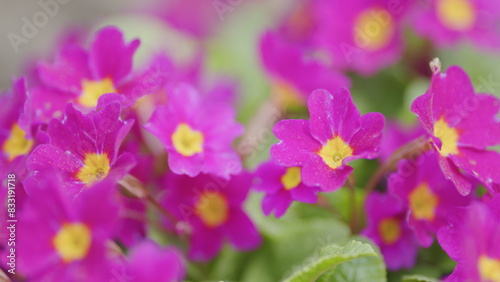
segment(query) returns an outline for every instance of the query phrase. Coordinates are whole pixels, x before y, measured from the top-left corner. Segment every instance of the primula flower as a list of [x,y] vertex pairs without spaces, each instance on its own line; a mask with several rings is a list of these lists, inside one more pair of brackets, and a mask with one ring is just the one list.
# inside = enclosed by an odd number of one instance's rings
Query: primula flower
[[428,5],[415,5],[415,12],[413,17],[416,31],[422,35],[430,38],[433,42],[439,46],[449,46],[462,39],[468,39],[475,44],[484,47],[491,47],[496,48],[500,47],[500,35],[498,32],[498,28],[500,13],[500,3],[497,1],[481,0],[430,0]]
[[235,121],[235,113],[232,107],[225,103],[216,102],[205,99],[191,86],[187,84],[180,84],[169,93],[167,104],[163,106],[158,106],[148,123],[143,126],[160,140],[168,153],[168,163],[170,168],[174,173],[195,176],[201,172],[214,174],[228,179],[230,175],[239,173],[242,167],[240,158],[231,145],[235,138],[243,133],[243,127]]
[[453,207],[466,206],[470,201],[471,197],[466,197],[459,194],[451,181],[447,180],[440,170],[436,152],[431,151],[422,155],[416,161],[404,160],[400,161],[398,165],[398,171],[390,176],[389,183],[389,191],[398,196],[401,201],[408,208],[408,224],[415,232],[417,238],[422,246],[429,247],[433,241],[433,234],[436,234],[439,228],[446,224],[447,215]]
[[118,154],[119,147],[133,123],[133,120],[124,121],[120,118],[121,106],[115,102],[99,108],[95,111],[85,115],[74,109],[72,104],[68,104],[65,109],[65,116],[63,121],[52,119],[47,128],[47,132],[50,137],[50,144],[44,144],[37,146],[27,160],[27,168],[33,173],[30,177],[31,181],[37,181],[39,171],[56,170],[62,174],[65,190],[69,193],[76,195],[83,189],[107,178],[119,180],[128,173],[135,163],[133,156],[128,153]]
[[438,231],[438,240],[442,247],[452,259],[458,262],[453,273],[447,279],[447,281],[500,281],[500,246],[497,241],[500,235],[500,197],[497,195],[487,204],[479,202],[475,202],[466,208],[457,208],[450,214],[447,225]]
[[406,219],[406,210],[400,201],[394,195],[388,194],[382,194],[375,192],[368,196],[365,203],[365,209],[368,221],[367,226],[362,232],[362,234],[374,241],[380,248],[385,260],[387,268],[394,271],[403,268],[410,268],[415,264],[418,248],[418,244],[412,231],[407,224]]
[[133,276],[134,281],[151,281],[166,282],[183,281],[185,274],[185,263],[180,252],[174,248],[161,248],[155,243],[149,240],[146,240],[132,247],[129,252],[129,263],[126,269],[127,275]]
[[317,200],[317,194],[319,191],[319,187],[311,187],[302,183],[301,176],[301,167],[291,167],[287,168],[279,165],[272,161],[268,161],[260,166],[255,173],[257,181],[255,188],[256,190],[265,192],[266,194],[262,202],[262,208],[265,215],[268,215],[274,211],[276,217],[281,217],[287,210],[293,201],[298,201],[306,203],[315,203]]
[[17,235],[20,244],[16,244],[17,258],[20,273],[24,274],[29,280],[46,281],[108,281],[112,278],[110,264],[111,254],[106,245],[112,234],[113,226],[118,214],[118,208],[108,187],[113,183],[103,182],[84,192],[74,200],[61,192],[62,187],[56,173],[47,173],[42,175],[37,183],[28,183],[30,190],[33,191],[19,217]]
[[487,151],[488,147],[500,144],[500,123],[497,117],[500,106],[500,99],[488,94],[476,94],[469,78],[463,70],[456,66],[451,66],[446,73],[437,73],[433,76],[430,87],[426,93],[415,100],[412,105],[411,109],[418,117],[421,123],[431,137],[431,141],[435,150],[439,152],[439,162],[442,170],[447,178],[451,179],[461,194],[468,195],[473,187],[468,176],[473,176],[489,189],[493,191],[493,182],[500,183],[500,173],[497,168],[500,161],[500,154],[494,151]]
[[401,22],[407,6],[407,1],[396,2],[385,0],[364,0],[342,1],[321,0],[314,4],[316,19],[316,30],[314,35],[314,44],[329,51],[332,57],[333,64],[339,68],[353,70],[364,75],[372,75],[377,71],[396,62],[402,54],[403,49],[401,37]]
[[271,90],[275,96],[286,104],[295,105],[301,105],[305,103],[310,93],[316,89],[322,88],[332,92],[340,87],[349,87],[351,83],[347,76],[337,71],[333,70],[319,61],[312,58],[307,58],[304,50],[294,44],[288,43],[276,33],[267,32],[262,37],[260,47],[262,62],[266,70],[270,74]]
[[301,178],[304,184],[311,186],[319,186],[325,191],[330,191],[340,188],[345,182],[353,168],[345,164],[352,160],[362,158],[372,159],[378,156],[381,133],[384,126],[384,116],[379,113],[369,113],[361,116],[354,104],[348,89],[341,88],[331,94],[325,90],[316,90],[309,96],[308,105],[311,120],[283,120],[276,124],[273,131],[280,142],[271,147],[271,156],[277,163],[286,167],[301,167]]
[[419,123],[409,126],[407,126],[399,122],[394,121],[387,122],[383,132],[383,136],[381,141],[380,158],[382,162],[387,162],[390,158],[398,149],[419,137],[424,135],[427,133],[425,131]]
[[[220,250],[224,241],[228,239],[237,250],[250,250],[260,246],[261,238],[256,228],[250,219],[245,213],[242,206],[246,198],[252,182],[252,176],[246,172],[241,174],[232,176],[230,180],[226,180],[209,175],[202,174],[193,178],[184,175],[168,174],[166,180],[165,185],[167,192],[162,205],[180,221],[187,222],[191,228],[189,251],[189,258],[198,261],[206,261],[212,259]],[[170,225],[171,221],[166,223]]]
[[146,209],[146,204],[144,200],[120,195],[120,217],[115,225],[114,234],[115,239],[125,246],[131,246],[145,238],[147,234],[146,225],[147,216]]

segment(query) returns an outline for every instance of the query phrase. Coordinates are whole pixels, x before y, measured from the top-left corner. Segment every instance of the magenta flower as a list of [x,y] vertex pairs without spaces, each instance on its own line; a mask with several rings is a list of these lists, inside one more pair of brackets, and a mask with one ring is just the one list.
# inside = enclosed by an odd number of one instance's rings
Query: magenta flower
[[451,179],[461,194],[465,195],[469,194],[472,188],[470,176],[475,178],[485,185],[488,189],[493,190],[493,182],[500,183],[500,174],[497,168],[500,161],[500,154],[494,151],[487,151],[488,147],[500,144],[500,123],[497,117],[500,106],[499,99],[489,94],[476,94],[469,78],[463,70],[456,66],[451,66],[446,73],[438,73],[433,76],[430,87],[426,93],[415,100],[412,105],[412,110],[418,117],[423,126],[431,137],[433,146],[439,153],[439,162],[442,170],[447,178]]
[[106,245],[112,234],[113,225],[118,214],[118,208],[108,187],[113,183],[103,182],[90,189],[85,191],[77,198],[73,200],[63,193],[60,181],[54,172],[41,175],[38,181],[27,185],[36,185],[28,188],[33,192],[30,196],[24,208],[19,215],[17,234],[19,244],[16,244],[17,258],[19,272],[25,275],[28,280],[47,281],[108,281],[112,278],[110,269],[111,265],[111,254]]
[[380,158],[382,162],[386,162],[398,149],[412,141],[421,136],[425,136],[426,132],[419,123],[409,126],[407,126],[399,122],[394,121],[387,122],[383,132],[383,136],[381,141]]
[[63,180],[63,186],[67,192],[76,195],[84,189],[106,178],[121,180],[135,164],[133,156],[128,153],[118,154],[119,147],[133,123],[133,120],[123,121],[120,117],[121,109],[119,103],[112,103],[86,115],[74,109],[71,103],[65,107],[65,116],[63,121],[52,119],[46,130],[50,138],[50,144],[44,144],[37,146],[27,160],[27,167],[32,173],[31,180],[37,182],[39,171],[55,170],[62,174]]
[[402,29],[401,22],[407,6],[407,1],[401,1],[395,4],[386,0],[357,0],[353,1],[317,1],[314,6],[317,23],[314,38],[314,44],[329,51],[335,66],[342,69],[353,70],[364,75],[371,75],[379,70],[396,62],[401,56],[403,49],[401,37]]
[[307,58],[304,50],[294,44],[288,43],[278,35],[267,31],[262,37],[260,47],[260,51],[263,65],[270,76],[271,88],[272,94],[287,104],[305,104],[310,93],[316,89],[323,88],[331,92],[341,87],[349,87],[351,83],[347,76],[337,71],[333,70],[324,64],[311,58]]
[[311,187],[302,183],[301,176],[301,167],[291,167],[287,168],[279,165],[270,160],[260,166],[255,173],[257,181],[255,189],[267,193],[262,202],[262,208],[265,215],[267,216],[274,211],[276,217],[281,217],[287,210],[293,201],[298,201],[306,203],[315,203],[317,200],[317,194],[319,191],[319,187]]
[[[242,206],[246,198],[252,182],[252,176],[246,172],[241,174],[232,176],[230,180],[202,174],[194,178],[184,175],[168,174],[166,180],[165,185],[167,193],[163,201],[163,206],[180,221],[188,223],[192,232],[189,237],[189,256],[192,260],[201,261],[211,260],[220,250],[224,241],[228,239],[235,248],[240,251],[253,249],[259,246],[261,242],[261,238],[256,228],[250,219],[245,213]],[[166,223],[171,226],[171,221]]]
[[422,35],[427,37],[439,46],[450,46],[462,39],[467,39],[478,46],[496,48],[500,47],[500,35],[498,32],[498,28],[500,13],[500,4],[498,1],[480,0],[431,0],[429,5],[416,5],[416,7],[413,19],[416,31]]
[[162,248],[152,241],[147,240],[135,245],[129,252],[129,263],[127,267],[127,274],[133,277],[133,281],[149,281],[168,282],[183,281],[185,274],[185,263],[180,252],[174,248]]
[[146,202],[142,199],[131,198],[126,196],[120,195],[119,202],[120,200],[120,214],[113,233],[115,239],[125,246],[129,247],[143,240],[147,234],[146,225],[147,215]]
[[276,124],[273,131],[280,142],[271,147],[271,156],[277,163],[286,167],[301,167],[301,178],[304,184],[311,186],[320,186],[323,191],[331,191],[339,188],[346,182],[347,178],[352,171],[352,167],[345,165],[349,161],[361,158],[373,159],[378,156],[381,133],[384,126],[384,116],[379,113],[369,113],[361,116],[354,104],[348,89],[341,88],[331,94],[325,90],[316,90],[309,96],[308,105],[311,120],[283,120]]
[[400,201],[394,195],[388,194],[382,194],[375,192],[368,196],[365,203],[365,208],[367,216],[367,226],[362,232],[362,234],[374,241],[380,248],[386,262],[387,268],[394,271],[403,268],[411,268],[415,263],[418,250],[418,244],[412,231],[406,223],[406,210]]
[[158,106],[148,123],[143,126],[160,140],[168,153],[168,163],[171,170],[177,174],[186,174],[193,177],[201,172],[214,174],[228,179],[230,175],[239,173],[242,167],[240,158],[232,147],[232,143],[237,136],[241,135],[243,127],[235,121],[235,112],[230,105],[205,99],[191,86],[187,84],[180,84],[170,92],[166,106]]
[[440,229],[437,234],[438,240],[442,247],[452,259],[458,262],[454,271],[447,279],[447,281],[500,281],[500,246],[498,243],[498,238],[500,234],[500,197],[496,196],[487,204],[475,202],[466,208],[456,208],[450,215],[448,219],[448,224]]
[[408,210],[408,224],[415,232],[416,237],[421,245],[429,248],[433,241],[433,235],[437,232],[439,228],[446,224],[446,220],[449,213],[454,207],[465,206],[469,204],[471,197],[466,197],[459,194],[451,181],[447,180],[440,170],[437,155],[438,153],[432,151],[421,155],[416,161],[404,160],[400,161],[398,165],[398,171],[390,176],[389,183],[389,190],[399,198]]

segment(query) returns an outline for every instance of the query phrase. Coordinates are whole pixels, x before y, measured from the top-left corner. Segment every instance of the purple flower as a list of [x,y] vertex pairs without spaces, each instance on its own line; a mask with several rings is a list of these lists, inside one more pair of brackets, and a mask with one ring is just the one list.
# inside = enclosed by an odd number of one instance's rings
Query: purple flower
[[86,115],[74,109],[72,105],[68,104],[65,109],[65,116],[63,121],[52,119],[47,128],[47,133],[50,137],[50,144],[44,144],[37,146],[27,160],[27,168],[32,172],[31,181],[37,182],[39,171],[55,170],[61,173],[63,180],[63,186],[67,192],[76,195],[83,189],[107,178],[119,180],[128,173],[135,163],[133,156],[128,153],[118,154],[119,147],[133,123],[133,120],[124,121],[120,118],[121,106],[117,103],[111,103]]
[[500,36],[498,33],[498,28],[500,12],[500,3],[497,1],[481,0],[431,0],[429,5],[419,5],[416,7],[413,19],[416,31],[422,35],[430,38],[433,42],[439,46],[450,46],[462,39],[468,39],[475,44],[484,47],[491,47],[496,48],[500,47]]
[[126,196],[120,195],[120,216],[115,226],[114,233],[115,239],[125,246],[129,247],[142,240],[146,237],[147,233],[146,226],[147,217],[145,200],[141,199],[131,198]]
[[436,152],[431,151],[422,155],[416,161],[404,160],[400,161],[398,165],[398,171],[391,175],[389,182],[389,191],[398,196],[404,205],[408,210],[408,224],[415,232],[417,238],[422,246],[429,247],[433,241],[433,236],[439,228],[446,224],[447,215],[453,207],[466,206],[470,202],[471,198],[460,195],[451,181],[447,180],[440,170]]
[[403,268],[410,268],[415,264],[418,248],[418,244],[412,231],[406,223],[406,210],[400,201],[394,195],[388,194],[382,194],[375,192],[368,196],[366,200],[365,207],[368,223],[367,227],[362,232],[362,234],[374,241],[380,248],[385,260],[387,268],[394,271]]
[[162,248],[152,241],[147,240],[140,243],[132,248],[129,253],[129,263],[127,267],[127,272],[134,281],[148,281],[169,282],[182,281],[185,275],[185,263],[179,251],[174,248]]
[[306,203],[315,203],[317,200],[317,194],[319,190],[319,187],[311,187],[302,183],[301,176],[301,167],[291,167],[287,168],[279,165],[270,160],[260,166],[255,173],[255,175],[258,181],[255,187],[256,190],[265,192],[266,194],[262,202],[262,207],[264,214],[268,216],[273,210],[276,216],[277,217],[281,217],[287,210],[293,201],[298,201]]
[[452,259],[458,262],[454,271],[447,279],[447,281],[500,281],[500,246],[497,241],[500,235],[500,197],[497,195],[487,204],[479,202],[475,202],[466,208],[456,208],[450,215],[448,219],[448,224],[440,229],[437,234],[438,240],[442,247]]
[[168,153],[168,163],[171,170],[177,174],[186,174],[193,177],[201,172],[214,174],[228,179],[230,175],[239,173],[242,168],[241,159],[232,147],[232,143],[237,136],[241,135],[243,127],[235,121],[235,112],[229,104],[204,99],[194,88],[187,84],[180,84],[169,93],[167,104],[163,106],[158,106],[150,120],[144,127],[159,139]]
[[500,161],[500,154],[494,151],[486,150],[491,146],[500,145],[500,123],[497,117],[500,106],[500,99],[488,94],[476,94],[469,78],[463,70],[456,66],[451,66],[446,73],[437,73],[433,76],[430,87],[426,93],[415,100],[412,105],[412,110],[418,117],[421,123],[431,137],[431,141],[435,150],[439,152],[439,160],[440,166],[447,178],[451,179],[461,194],[466,195],[470,193],[472,186],[469,176],[473,176],[487,187],[492,192],[493,188],[493,182],[500,183],[500,173],[497,168]]
[[411,126],[407,126],[397,121],[390,121],[386,123],[386,126],[383,132],[383,136],[381,141],[380,158],[382,162],[387,162],[390,158],[398,149],[419,137],[425,135],[425,130],[417,123]]
[[305,56],[306,51],[295,45],[288,43],[278,35],[267,31],[262,37],[260,47],[262,62],[270,76],[271,90],[277,99],[281,100],[287,105],[301,105],[305,103],[310,93],[316,89],[323,88],[332,92],[340,87],[349,87],[351,83],[347,76],[337,71],[333,70],[319,61]]
[[246,198],[252,182],[252,176],[246,172],[241,174],[232,176],[230,180],[203,174],[193,178],[184,175],[168,174],[166,180],[165,185],[167,193],[163,202],[163,206],[180,221],[188,223],[191,229],[189,251],[189,258],[198,261],[206,261],[215,257],[221,248],[224,241],[228,239],[237,250],[250,250],[260,246],[261,238],[256,228],[250,219],[245,213],[242,206]]
[[84,192],[77,198],[73,200],[61,192],[61,183],[56,173],[42,174],[36,183],[27,184],[35,187],[28,187],[32,192],[24,209],[20,212],[17,227],[17,237],[19,244],[16,244],[19,272],[25,275],[29,280],[48,281],[73,281],[77,280],[94,281],[109,281],[111,274],[110,252],[106,245],[112,234],[113,226],[118,214],[118,208],[108,187],[113,183],[104,182]]
[[353,70],[365,75],[371,75],[379,70],[396,62],[402,54],[403,48],[401,37],[402,31],[402,26],[401,22],[407,6],[407,1],[401,1],[395,5],[393,1],[381,0],[367,0],[343,1],[319,0],[314,6],[317,23],[314,35],[314,44],[329,51],[335,66],[339,68]]
[[271,156],[278,163],[286,167],[301,167],[301,178],[304,184],[311,186],[319,186],[325,191],[330,191],[340,188],[345,182],[353,168],[345,164],[352,160],[362,158],[372,159],[378,156],[381,134],[384,124],[384,116],[379,113],[369,113],[361,116],[359,112],[352,101],[349,91],[345,88],[341,88],[331,94],[325,90],[316,90],[309,96],[308,105],[311,120],[283,120],[276,124],[273,131],[280,142],[271,147]]

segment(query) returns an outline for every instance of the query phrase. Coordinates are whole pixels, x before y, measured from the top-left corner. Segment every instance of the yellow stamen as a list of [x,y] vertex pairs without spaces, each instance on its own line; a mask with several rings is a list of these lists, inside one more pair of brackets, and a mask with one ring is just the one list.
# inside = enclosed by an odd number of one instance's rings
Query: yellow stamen
[[479,257],[478,264],[478,269],[482,279],[486,281],[499,282],[500,282],[500,259],[494,259],[483,255]]
[[472,3],[468,0],[439,0],[437,3],[437,14],[438,18],[442,23],[446,27],[453,30],[462,31],[470,29],[473,26],[476,19],[476,13],[475,8]]
[[84,106],[91,107],[96,107],[99,97],[104,94],[109,93],[115,93],[117,92],[115,88],[114,84],[111,78],[106,78],[97,81],[87,80],[83,79],[82,84],[82,92],[78,99],[78,103]]
[[26,139],[26,133],[19,127],[17,123],[12,126],[9,137],[4,143],[3,146],[3,150],[7,155],[10,162],[12,160],[18,156],[26,154],[31,151],[34,143],[33,140]]
[[421,220],[427,220],[432,221],[435,216],[435,210],[438,204],[439,199],[432,191],[427,183],[422,183],[412,191],[409,196],[409,201],[412,213],[415,218]]
[[91,235],[91,231],[85,224],[81,223],[66,223],[62,225],[59,231],[53,239],[53,244],[56,250],[59,254],[63,261],[63,262],[67,263],[84,258],[87,254],[92,240]]
[[207,226],[212,227],[217,227],[224,223],[227,219],[229,214],[229,207],[227,201],[225,197],[219,193],[213,192],[204,192],[199,198],[195,206],[195,212]]
[[353,151],[350,146],[343,141],[341,137],[338,136],[329,140],[328,140],[326,144],[322,147],[318,154],[323,160],[330,168],[335,169],[341,166],[344,159],[353,155]]
[[90,185],[100,180],[105,178],[109,172],[110,168],[110,161],[106,153],[100,154],[90,153],[85,155],[84,166],[77,172],[76,178],[88,185]]
[[184,156],[188,157],[203,152],[204,135],[200,131],[194,130],[186,123],[180,123],[177,127],[172,137],[172,141],[175,148],[177,152]]
[[401,234],[401,229],[400,224],[398,220],[394,218],[387,218],[380,221],[378,226],[378,230],[383,242],[386,244],[390,245],[394,243],[400,238]]
[[449,126],[442,116],[434,125],[434,135],[441,140],[442,145],[440,150],[440,154],[445,157],[451,154],[458,154],[458,149],[457,144],[459,137],[458,131],[454,128]]
[[281,182],[286,190],[290,190],[296,188],[301,182],[301,168],[299,167],[289,167],[291,168],[287,168],[285,174],[283,174],[281,178]]
[[392,16],[386,9],[375,7],[366,10],[359,14],[355,20],[354,25],[354,37],[356,46],[360,48],[375,51],[387,46],[393,37],[394,31],[394,21]]

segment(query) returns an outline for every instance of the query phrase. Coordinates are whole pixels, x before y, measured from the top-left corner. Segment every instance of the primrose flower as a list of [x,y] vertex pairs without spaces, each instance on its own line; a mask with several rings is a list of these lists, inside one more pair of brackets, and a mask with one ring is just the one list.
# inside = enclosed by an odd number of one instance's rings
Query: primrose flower
[[462,39],[468,39],[473,43],[482,47],[491,47],[496,48],[500,47],[500,35],[498,32],[498,28],[500,13],[500,3],[497,1],[481,0],[431,0],[429,5],[415,5],[414,22],[416,31],[422,35],[430,38],[433,42],[439,46],[449,46],[457,42]]
[[191,85],[181,83],[169,93],[167,104],[163,106],[158,106],[149,121],[144,127],[159,139],[168,153],[168,163],[171,170],[177,174],[186,174],[193,177],[201,173],[210,173],[227,179],[230,175],[239,173],[242,167],[240,158],[231,145],[235,138],[243,133],[243,127],[235,121],[235,112],[229,104],[204,99]]
[[126,196],[120,196],[120,217],[115,225],[114,236],[119,242],[125,246],[131,246],[145,238],[147,233],[146,228],[145,219],[147,218],[145,201],[142,199],[131,198]]
[[389,121],[386,125],[383,132],[383,136],[381,142],[380,158],[382,162],[387,162],[390,158],[398,149],[419,137],[424,135],[427,133],[425,131],[419,123],[409,126],[403,124],[396,121]]
[[490,147],[500,144],[500,123],[497,117],[500,106],[500,99],[488,94],[476,94],[469,78],[463,70],[456,66],[451,66],[446,73],[437,73],[433,76],[430,87],[426,93],[415,100],[411,107],[423,126],[431,137],[431,141],[435,150],[439,152],[439,162],[442,170],[447,178],[451,179],[461,194],[465,195],[469,194],[472,188],[472,184],[469,178],[471,176],[483,183],[488,189],[493,190],[493,183],[500,183],[500,174],[498,167],[500,160],[500,154],[494,151],[486,150]]
[[343,69],[353,70],[364,75],[371,75],[379,70],[396,62],[402,54],[403,48],[401,37],[402,26],[401,22],[407,6],[407,1],[401,1],[395,4],[391,1],[383,0],[325,1],[317,1],[314,6],[316,18],[316,30],[313,36],[314,44],[329,51],[334,66]]
[[100,108],[95,111],[85,115],[74,109],[72,104],[68,104],[65,109],[65,116],[63,121],[52,119],[47,128],[47,133],[50,137],[50,144],[43,144],[36,147],[27,160],[27,168],[33,173],[30,177],[35,182],[39,171],[55,170],[61,173],[63,178],[63,186],[67,192],[76,195],[83,189],[107,178],[119,180],[136,164],[133,157],[130,153],[117,154],[120,145],[133,124],[133,120],[122,121],[120,117],[121,108],[119,104],[115,102]]
[[111,271],[111,254],[106,245],[111,238],[114,223],[118,214],[118,207],[108,186],[114,184],[107,182],[102,182],[91,189],[84,191],[77,199],[70,198],[61,191],[61,184],[56,173],[47,173],[42,175],[37,183],[26,183],[35,187],[28,187],[32,192],[24,208],[20,211],[17,234],[20,244],[16,244],[17,258],[20,273],[24,274],[28,280],[45,281],[108,281],[112,278]]
[[271,88],[273,93],[279,100],[283,100],[286,104],[297,105],[301,105],[305,103],[310,93],[316,89],[323,88],[329,91],[333,91],[341,87],[350,87],[350,81],[347,76],[337,71],[333,70],[319,61],[312,58],[307,58],[304,50],[294,44],[288,43],[278,35],[274,33],[267,32],[262,37],[260,47],[261,56],[264,67],[270,76]]
[[448,219],[448,224],[440,229],[437,235],[438,240],[442,247],[452,259],[458,262],[453,273],[447,279],[447,281],[500,281],[500,246],[498,243],[498,237],[500,233],[500,197],[497,195],[487,204],[476,201],[466,208],[456,208],[450,215]]
[[308,105],[311,120],[283,120],[276,124],[273,131],[280,142],[271,147],[271,156],[277,163],[286,167],[301,167],[301,178],[303,183],[309,186],[320,186],[323,191],[331,191],[339,188],[346,182],[347,178],[352,171],[352,167],[345,165],[349,161],[361,158],[373,159],[378,156],[381,133],[384,126],[384,116],[379,113],[369,113],[361,116],[354,104],[348,89],[341,88],[331,94],[325,90],[316,90],[309,96]]
[[413,229],[420,244],[425,247],[430,247],[433,241],[433,234],[436,234],[439,228],[446,224],[447,217],[450,211],[455,207],[468,205],[472,197],[461,196],[458,192],[451,181],[447,180],[440,169],[436,152],[431,151],[421,155],[416,161],[404,160],[400,161],[398,165],[398,171],[390,176],[389,183],[389,191],[397,196],[408,209],[408,224]]
[[185,274],[185,263],[180,252],[174,248],[162,248],[152,241],[146,240],[132,247],[129,253],[129,263],[127,267],[127,273],[130,277],[134,277],[134,281],[151,281],[166,282],[183,281]]
[[255,189],[266,193],[262,203],[262,208],[265,215],[268,215],[274,211],[276,217],[281,217],[286,211],[293,201],[298,201],[306,203],[315,203],[317,200],[317,194],[319,191],[319,187],[311,187],[302,183],[301,176],[301,167],[284,167],[277,164],[272,161],[268,161],[260,166],[255,173],[256,179],[258,180]]
[[[260,246],[261,238],[256,228],[250,219],[245,213],[242,206],[252,183],[252,176],[246,172],[241,174],[232,176],[230,180],[203,174],[193,178],[183,175],[169,174],[166,178],[165,185],[167,192],[162,202],[164,207],[180,221],[188,223],[191,228],[189,251],[189,258],[198,261],[206,261],[215,257],[221,248],[224,241],[228,239],[237,250],[250,250]],[[168,226],[172,222],[166,222]]]
[[368,223],[366,228],[362,232],[362,234],[374,241],[380,248],[385,260],[387,268],[394,271],[403,268],[411,268],[415,263],[418,250],[418,244],[412,231],[407,224],[406,219],[406,210],[400,201],[394,195],[388,194],[382,194],[375,192],[368,196],[365,203],[365,207]]

